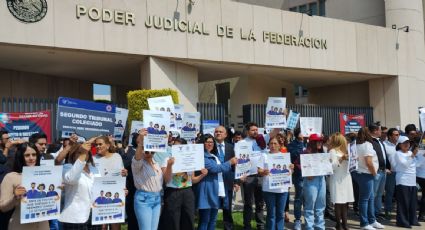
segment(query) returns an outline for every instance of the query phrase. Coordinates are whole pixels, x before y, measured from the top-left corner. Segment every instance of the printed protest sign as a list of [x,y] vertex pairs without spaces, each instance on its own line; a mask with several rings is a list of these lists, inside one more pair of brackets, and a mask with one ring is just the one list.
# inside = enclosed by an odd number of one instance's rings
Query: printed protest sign
[[58,188],[62,185],[62,166],[35,166],[33,167],[24,167],[22,173],[22,185],[26,188],[27,192],[26,195],[21,202],[21,211],[20,215],[21,219],[21,224],[44,221],[54,219],[58,219],[60,214],[61,204],[60,200],[61,194],[61,189]]
[[286,98],[284,97],[269,97],[268,100],[266,110],[266,115],[265,128],[286,128],[286,117],[285,113],[286,105]]
[[144,126],[147,130],[147,135],[144,139],[144,147],[145,151],[165,152],[168,145],[168,132],[170,128],[170,121],[168,112],[156,111],[144,110],[143,112]]
[[301,117],[300,119],[300,123],[301,133],[305,136],[307,137],[311,135],[312,134],[317,134],[321,135],[322,133],[322,117]]
[[122,141],[124,132],[125,130],[128,114],[129,111],[127,109],[121,108],[116,107],[115,122],[114,132],[114,136],[115,140]]
[[169,113],[170,125],[170,129],[173,130],[178,130],[176,129],[175,118],[175,109],[173,101],[171,96],[169,95],[167,96],[158,97],[152,98],[150,98],[146,101],[148,101],[149,109],[152,111],[158,111],[167,112]]
[[311,154],[302,154],[300,155],[301,167],[302,177],[318,176],[327,175],[333,174],[333,170],[332,165],[330,161],[330,154],[328,153],[313,153]]
[[296,128],[300,115],[301,114],[292,110],[290,110],[290,112],[288,116],[287,123],[287,128],[291,130],[294,130]]
[[349,133],[353,132],[357,133],[359,129],[365,126],[365,118],[364,114],[353,115],[344,113],[339,113],[340,128],[340,132],[344,135],[347,133]]
[[95,225],[115,223],[123,223],[125,220],[125,195],[124,191],[126,178],[124,177],[95,177],[92,192],[92,224]]
[[291,186],[291,177],[290,166],[291,162],[290,158],[290,154],[267,154],[266,159],[267,166],[270,174],[268,175],[269,187],[271,189],[283,188],[287,188]]
[[9,135],[12,140],[18,139],[22,139],[27,141],[32,134],[37,133],[43,133],[47,135],[47,140],[49,144],[51,141],[51,128],[50,111],[39,111],[37,112],[11,113],[0,113],[0,129],[7,131]]
[[115,115],[116,109],[114,105],[81,100],[70,98],[60,97],[58,100],[57,123],[57,130],[59,131],[72,132],[87,139],[94,136],[111,134],[114,133],[115,121]]
[[172,156],[175,160],[172,169],[172,173],[191,172],[195,171],[199,171],[205,167],[204,160],[204,144],[189,144],[185,145],[172,145]]
[[184,105],[180,104],[176,104],[174,105],[175,109],[175,114],[176,128],[179,132],[183,127],[183,123],[184,111]]
[[203,120],[202,123],[203,130],[203,134],[209,134],[214,135],[215,129],[216,128],[220,125],[220,122],[217,120]]
[[349,156],[348,163],[348,172],[356,171],[358,168],[358,157],[356,145],[356,141],[353,141],[353,142],[349,144],[348,149]]
[[185,139],[188,143],[194,143],[195,140],[199,131],[200,123],[200,115],[199,111],[194,113],[184,113],[183,124],[180,137]]
[[235,168],[235,179],[238,179],[242,177],[250,175],[250,173],[252,166],[251,156],[252,154],[252,143],[250,142],[237,142],[234,149],[235,151],[235,157],[238,159]]

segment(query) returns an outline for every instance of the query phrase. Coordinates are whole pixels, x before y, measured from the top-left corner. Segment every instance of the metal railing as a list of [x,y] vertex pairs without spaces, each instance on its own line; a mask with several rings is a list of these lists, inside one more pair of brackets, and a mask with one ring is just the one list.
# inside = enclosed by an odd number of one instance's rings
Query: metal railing
[[222,125],[228,126],[228,118],[226,110],[224,104],[206,103],[197,103],[197,111],[200,112],[201,116],[201,121],[204,120],[219,120]]

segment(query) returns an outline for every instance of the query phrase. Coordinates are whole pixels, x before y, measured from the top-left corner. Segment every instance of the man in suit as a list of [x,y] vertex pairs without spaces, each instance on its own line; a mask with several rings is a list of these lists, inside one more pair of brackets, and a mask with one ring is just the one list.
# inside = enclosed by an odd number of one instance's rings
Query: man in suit
[[[234,186],[238,186],[234,183],[235,174],[234,176],[235,170],[234,166],[232,166],[232,172],[224,173],[223,176],[224,184],[226,195],[222,202],[223,212],[223,217],[224,229],[228,230],[233,229],[232,206],[232,202]],[[227,132],[225,126],[219,126],[215,129],[214,134],[215,140],[217,144],[217,149],[218,157],[221,163],[223,163],[229,160],[235,156],[234,147],[231,143],[225,142],[227,136]]]

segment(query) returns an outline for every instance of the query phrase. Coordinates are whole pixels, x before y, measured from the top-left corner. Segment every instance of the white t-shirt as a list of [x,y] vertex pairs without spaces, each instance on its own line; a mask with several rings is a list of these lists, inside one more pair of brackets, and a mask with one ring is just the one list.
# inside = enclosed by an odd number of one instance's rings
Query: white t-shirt
[[412,158],[412,152],[408,150],[408,153],[404,153],[400,151],[397,151],[395,156],[394,157],[394,165],[393,169],[396,173],[396,185],[412,186],[416,186],[416,158]]
[[[286,187],[282,188],[270,189],[269,186],[269,176],[264,176],[262,182],[262,189],[264,192],[281,193],[288,192],[288,188]],[[263,153],[260,160],[259,161],[257,167],[261,169],[269,169],[269,167],[267,163],[267,155],[270,153]],[[282,154],[280,153],[274,153],[277,154]]]
[[[179,188],[177,189],[183,188],[187,188],[192,186],[192,176],[193,172],[186,172],[182,173],[172,173],[172,175],[171,179],[166,185],[167,187],[174,188]],[[166,157],[163,162],[161,166],[162,168],[166,168],[167,167],[167,163],[169,159],[169,157]]]
[[99,154],[96,155],[93,160],[94,160],[95,165],[99,172],[100,176],[121,176],[121,171],[124,167],[123,162],[121,157],[118,153],[114,153],[108,158],[104,157]]
[[358,157],[358,172],[363,173],[371,174],[366,164],[365,157],[368,156],[372,156],[372,160],[376,173],[379,167],[379,163],[378,158],[376,152],[373,148],[373,145],[369,142],[367,141],[362,144],[356,144],[356,146]]

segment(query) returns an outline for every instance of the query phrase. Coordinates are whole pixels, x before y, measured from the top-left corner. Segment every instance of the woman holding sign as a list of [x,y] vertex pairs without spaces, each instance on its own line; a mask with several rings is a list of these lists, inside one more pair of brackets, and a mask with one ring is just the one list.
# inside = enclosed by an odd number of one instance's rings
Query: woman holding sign
[[348,230],[347,223],[348,203],[354,201],[354,197],[353,192],[351,175],[348,170],[348,151],[346,138],[340,133],[334,133],[329,139],[330,151],[329,151],[333,168],[334,174],[330,176],[330,180],[329,187],[330,191],[331,201],[334,205],[336,222],[336,228],[337,230],[341,229]]
[[35,146],[30,146],[26,143],[17,145],[17,150],[15,154],[15,159],[14,163],[13,172],[8,173],[4,178],[1,184],[1,190],[0,209],[3,213],[14,209],[10,224],[9,225],[9,229],[18,230],[22,229],[29,230],[36,229],[47,230],[49,229],[49,225],[48,221],[39,222],[24,224],[20,224],[20,217],[21,211],[20,207],[21,202],[25,202],[25,198],[27,193],[26,189],[21,185],[22,179],[21,174],[24,166],[32,167],[40,165],[40,156],[36,150],[35,151]]
[[[325,229],[324,211],[326,206],[326,184],[324,176],[314,176],[312,177],[308,177],[303,181],[303,185],[304,209],[305,225],[307,230],[316,229]],[[318,134],[311,134],[309,138],[309,142],[306,150],[304,154],[308,154],[323,153],[323,141],[322,137]]]
[[[164,174],[164,179],[166,186],[164,193],[164,202],[159,229],[168,230],[194,230],[195,206],[194,202],[195,198],[192,188],[192,185],[197,183],[208,174],[208,169],[201,169],[201,174],[196,176],[194,172],[168,173],[167,170],[172,170],[167,167],[168,161],[171,157],[166,157],[161,168]],[[175,138],[173,145],[186,145],[187,141],[181,138]]]
[[[135,212],[139,227],[140,230],[156,230],[158,226],[161,208],[161,193],[164,175],[159,164],[153,160],[153,156],[156,152],[145,151],[143,146],[144,136],[147,136],[147,129],[142,129],[139,134],[137,141],[137,147],[135,155],[132,161],[132,169],[136,191],[134,199],[134,204]],[[168,174],[171,174],[171,168],[174,162],[173,157],[167,161]]]
[[[268,163],[267,159],[268,155],[280,153],[281,145],[277,137],[272,137],[268,144],[270,152],[268,154],[264,154],[258,166],[258,174],[264,177],[262,182],[262,186],[263,194],[267,209],[266,230],[284,230],[284,212],[287,200],[288,194],[288,186],[284,186],[277,188],[270,188],[270,184],[269,180],[271,170],[275,170]],[[286,155],[288,158],[288,162],[290,162],[290,156]],[[294,165],[290,164],[291,171]],[[281,172],[284,173],[284,171]]]
[[63,210],[58,220],[62,223],[62,229],[66,230],[79,229],[101,229],[101,225],[93,226],[91,224],[91,202],[90,198],[94,180],[94,172],[98,172],[96,171],[92,155],[90,152],[92,140],[89,140],[82,145],[78,144],[73,144],[70,148],[67,159],[69,163],[64,165],[63,174],[63,182],[65,185],[65,200]]
[[[222,173],[229,172],[232,170],[231,166],[237,164],[237,158],[232,158],[221,165],[217,155],[217,148],[215,140],[213,136],[209,134],[201,136],[199,143],[204,143],[205,154],[204,152],[205,167],[208,171],[208,175],[201,179],[201,180],[195,188],[196,200],[196,206],[199,210],[199,217],[198,230],[214,230],[216,222],[218,210],[221,206],[220,201],[220,197],[225,197],[224,183]],[[225,207],[228,204],[224,204]]]

